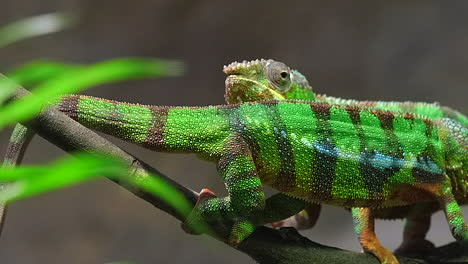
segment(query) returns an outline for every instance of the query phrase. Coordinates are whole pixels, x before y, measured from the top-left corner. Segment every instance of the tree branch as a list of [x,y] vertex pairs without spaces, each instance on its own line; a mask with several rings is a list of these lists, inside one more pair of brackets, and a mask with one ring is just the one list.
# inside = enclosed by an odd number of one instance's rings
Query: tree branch
[[[199,196],[196,192],[187,188],[172,180],[155,169],[111,143],[94,132],[81,125],[55,109],[51,108],[44,111],[35,118],[23,124],[36,131],[39,135],[67,152],[84,151],[95,153],[105,153],[124,161],[134,173],[130,176],[138,175],[138,177],[153,177],[152,173],[165,180],[172,186],[180,191],[187,200],[194,204]],[[236,249],[247,254],[260,263],[323,263],[378,263],[377,259],[367,254],[353,252],[321,245],[301,236],[294,228],[283,228],[279,230],[264,227],[260,227]],[[187,217],[182,215],[164,201],[150,194],[135,188],[123,182],[115,182],[142,199],[182,221]],[[441,262],[434,262],[442,259],[447,260],[457,258],[456,261],[468,261],[468,253],[463,251],[457,244],[453,243],[438,249],[439,255],[429,260],[433,263],[443,263]],[[214,227],[217,233],[213,236],[218,239],[228,237],[229,229]],[[13,101],[29,94],[24,88],[18,88],[12,97]],[[428,263],[430,262],[402,257],[398,259],[403,263]]]

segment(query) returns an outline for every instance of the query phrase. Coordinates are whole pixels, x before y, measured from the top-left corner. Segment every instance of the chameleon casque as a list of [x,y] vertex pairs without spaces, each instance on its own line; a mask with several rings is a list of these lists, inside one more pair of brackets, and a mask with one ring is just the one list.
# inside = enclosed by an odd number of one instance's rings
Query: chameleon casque
[[[383,263],[398,263],[394,255],[380,244],[374,232],[374,211],[434,201],[443,209],[453,235],[458,241],[468,242],[468,229],[457,201],[462,203],[467,201],[467,140],[468,128],[458,120],[467,120],[464,116],[452,110],[442,111],[440,118],[419,115],[416,107],[411,111],[377,109],[378,105],[317,96],[318,101],[282,100],[289,97],[300,100],[302,96],[314,96],[312,92],[299,88],[305,79],[301,74],[291,78],[291,72],[265,70],[273,61],[254,61],[249,64],[237,63],[229,65],[224,70],[229,76],[226,82],[228,91],[227,102],[238,104],[202,107],[185,107],[151,106],[124,103],[81,95],[66,95],[56,104],[56,108],[86,126],[156,151],[196,153],[202,158],[216,162],[218,171],[225,182],[229,197],[219,198],[205,192],[200,195],[200,199],[187,220],[187,226],[205,220],[209,222],[225,219],[234,223],[228,242],[236,246],[255,230],[255,226],[281,220],[298,212],[309,203],[325,203],[351,209],[357,232],[364,250],[373,254]],[[248,72],[266,77],[263,81],[273,83],[276,87],[272,94],[281,98],[269,98],[263,93],[250,89],[262,99],[281,99],[240,103],[236,102]],[[282,193],[266,200],[262,184],[270,185]],[[268,206],[279,198],[285,198],[284,208]],[[390,107],[404,107],[404,102]]]

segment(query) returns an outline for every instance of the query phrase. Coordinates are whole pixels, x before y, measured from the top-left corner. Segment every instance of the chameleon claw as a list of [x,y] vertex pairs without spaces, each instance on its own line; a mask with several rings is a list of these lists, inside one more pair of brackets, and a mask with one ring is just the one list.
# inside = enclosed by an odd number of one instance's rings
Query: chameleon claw
[[205,188],[200,191],[197,202],[196,202],[194,207],[192,211],[187,218],[186,221],[181,224],[181,227],[186,233],[194,235],[199,235],[200,233],[201,232],[197,232],[191,228],[193,220],[193,218],[199,218],[196,214],[195,210],[197,209],[200,203],[206,200],[217,197],[214,192],[206,188]]
[[211,198],[215,198],[217,197],[214,192],[209,189],[205,188],[201,190],[199,194],[199,197],[195,206],[200,202]]

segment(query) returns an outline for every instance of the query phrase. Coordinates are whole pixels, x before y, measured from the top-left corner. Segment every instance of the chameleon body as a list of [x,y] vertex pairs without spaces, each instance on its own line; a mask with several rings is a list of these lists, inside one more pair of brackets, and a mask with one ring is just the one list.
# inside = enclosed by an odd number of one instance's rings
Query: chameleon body
[[[458,121],[466,127],[468,123],[467,118],[462,114],[447,107],[441,106],[437,103],[403,102],[361,101],[337,98],[324,95],[315,95],[305,77],[296,70],[292,70],[283,63],[272,60],[265,60],[236,62],[224,67],[224,72],[229,75],[226,80],[226,101],[233,103],[271,99],[281,100],[290,99],[298,99],[312,101],[326,102],[348,106],[355,106],[387,110],[398,113],[410,113],[434,120],[442,118],[448,118]],[[378,218],[393,219],[407,217],[407,222],[405,227],[403,244],[396,251],[400,253],[409,253],[415,251],[429,251],[434,248],[433,244],[424,239],[429,228],[431,214],[440,208],[436,202],[427,202],[412,206],[395,207],[373,210],[373,215]],[[293,226],[300,229],[310,228],[314,226],[320,212],[320,205],[312,203],[306,205],[304,211],[292,217],[272,224],[276,226]],[[453,186],[462,189],[461,193],[465,193],[468,187],[466,182]],[[468,203],[466,197],[457,197],[459,203]],[[357,215],[354,211],[352,215]]]
[[[454,196],[467,198],[466,190],[456,189],[451,186],[467,184],[467,129],[450,119],[443,119],[436,122],[405,113],[400,114],[363,107],[334,105],[323,102],[289,101],[264,101],[222,106],[192,107],[143,106],[78,95],[64,97],[56,108],[86,126],[157,151],[197,153],[201,157],[216,162],[219,173],[225,182],[229,193],[228,198],[211,198],[200,201],[189,218],[189,223],[205,220],[229,219],[235,222],[229,241],[232,245],[239,243],[253,231],[255,225],[261,224],[253,216],[265,214],[265,196],[261,184],[267,184],[287,195],[311,202],[331,204],[347,208],[358,208],[353,211],[356,229],[366,250],[376,255],[382,262],[397,263],[392,253],[381,246],[373,231],[373,208],[403,206],[425,201],[438,201],[445,212],[454,237],[462,241],[468,241],[468,227],[464,221],[461,210]],[[456,168],[449,164],[459,164]]]

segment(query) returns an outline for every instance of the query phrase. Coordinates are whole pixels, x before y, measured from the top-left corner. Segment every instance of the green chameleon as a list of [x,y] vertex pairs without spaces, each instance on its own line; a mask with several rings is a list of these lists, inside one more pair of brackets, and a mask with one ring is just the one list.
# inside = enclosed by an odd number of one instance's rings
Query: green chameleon
[[[330,97],[325,95],[315,95],[306,78],[296,70],[292,70],[283,63],[272,60],[263,60],[236,62],[224,67],[224,72],[229,75],[226,80],[226,101],[230,103],[237,103],[270,99],[280,100],[291,99],[298,99],[312,101],[326,102],[348,106],[372,107],[381,110],[387,110],[395,112],[416,114],[434,120],[441,118],[450,118],[468,126],[468,119],[460,113],[449,108],[432,103],[365,101],[360,101]],[[440,208],[436,202],[425,202],[414,206],[394,207],[374,210],[374,216],[378,218],[393,219],[407,217],[402,245],[397,249],[397,253],[406,253],[428,251],[434,248],[433,244],[425,239],[426,234],[430,226],[430,220],[431,214]],[[285,226],[291,226],[301,229],[311,228],[316,224],[320,211],[320,204],[309,203],[301,213],[282,221],[272,224],[276,227]],[[468,184],[466,182],[452,187],[462,189],[461,193],[467,193]],[[459,197],[458,202],[464,204],[468,202],[467,196]]]
[[[55,107],[84,125],[157,151],[197,153],[203,158],[217,162],[217,167],[226,184],[229,196],[225,198],[219,198],[208,192],[202,192],[200,199],[187,221],[188,226],[203,220],[211,221],[228,220],[234,223],[228,242],[236,246],[251,233],[257,225],[280,220],[302,209],[305,201],[332,204],[352,209],[356,227],[362,244],[365,250],[377,256],[381,262],[398,263],[393,254],[381,246],[373,230],[373,208],[401,206],[427,201],[438,201],[444,210],[453,234],[457,240],[468,241],[468,230],[455,197],[466,197],[466,192],[452,186],[466,184],[467,128],[452,119],[444,118],[433,121],[415,115],[378,110],[366,107],[335,105],[326,102],[276,101],[249,102],[241,104],[204,107],[183,107],[149,106],[123,103],[80,95],[64,96]],[[266,199],[261,184],[267,184],[296,199],[291,199],[273,212],[270,204],[277,196]]]

